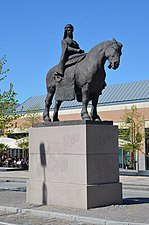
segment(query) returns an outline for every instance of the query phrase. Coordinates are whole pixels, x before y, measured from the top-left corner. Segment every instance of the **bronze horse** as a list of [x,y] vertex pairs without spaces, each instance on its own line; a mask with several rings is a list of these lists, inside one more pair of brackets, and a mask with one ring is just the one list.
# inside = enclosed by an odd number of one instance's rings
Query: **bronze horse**
[[[74,77],[75,91],[76,96],[78,101],[82,101],[82,105],[81,116],[83,120],[90,120],[99,121],[101,120],[97,113],[97,107],[98,99],[106,85],[105,80],[106,75],[104,67],[105,62],[108,60],[109,64],[107,68],[116,70],[118,68],[120,63],[121,50],[123,45],[114,39],[112,40],[103,42],[98,44],[89,51],[84,59],[78,63],[69,67],[65,69],[64,77],[71,73],[75,71]],[[43,116],[44,121],[51,121],[49,114],[49,110],[52,103],[52,100],[56,90],[56,82],[53,76],[55,70],[55,66],[47,72],[46,82],[47,92],[47,96],[45,100],[45,107],[44,111]],[[62,102],[61,100],[56,100],[53,117],[53,121],[59,121],[58,116],[58,111]],[[91,99],[92,103],[92,107],[90,117],[87,110],[88,103]]]

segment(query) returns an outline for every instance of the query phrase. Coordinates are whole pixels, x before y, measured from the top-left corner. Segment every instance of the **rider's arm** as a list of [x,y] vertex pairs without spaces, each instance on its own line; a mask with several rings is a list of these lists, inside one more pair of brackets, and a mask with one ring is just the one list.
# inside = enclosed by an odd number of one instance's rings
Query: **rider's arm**
[[77,45],[77,48],[72,47],[67,43],[68,42],[64,40],[63,39],[62,44],[63,49],[65,45],[65,48],[67,45],[67,50],[71,52],[77,53],[81,53],[82,51],[79,47],[79,45]]

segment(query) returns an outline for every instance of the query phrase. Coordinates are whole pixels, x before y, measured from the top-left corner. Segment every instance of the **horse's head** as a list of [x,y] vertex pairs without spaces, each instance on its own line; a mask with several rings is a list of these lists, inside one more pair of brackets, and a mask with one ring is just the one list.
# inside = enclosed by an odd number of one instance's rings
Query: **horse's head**
[[123,45],[115,40],[114,38],[111,42],[112,43],[108,45],[105,50],[105,55],[109,62],[109,64],[108,68],[111,69],[111,68],[115,70],[116,69],[119,67],[120,61],[121,51]]

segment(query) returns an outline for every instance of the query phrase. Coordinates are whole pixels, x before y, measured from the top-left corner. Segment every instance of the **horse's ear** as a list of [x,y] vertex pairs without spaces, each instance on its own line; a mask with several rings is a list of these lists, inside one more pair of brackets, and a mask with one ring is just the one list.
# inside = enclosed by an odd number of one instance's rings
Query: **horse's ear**
[[112,39],[115,44],[118,44],[122,49],[123,45],[119,42],[115,40],[117,39],[114,38]]
[[113,41],[114,42],[117,44],[118,43],[115,38],[112,39]]

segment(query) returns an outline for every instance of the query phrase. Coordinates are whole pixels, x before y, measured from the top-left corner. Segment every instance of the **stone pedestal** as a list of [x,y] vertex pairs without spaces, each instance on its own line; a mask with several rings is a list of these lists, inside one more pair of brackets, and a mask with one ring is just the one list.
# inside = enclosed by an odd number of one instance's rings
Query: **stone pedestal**
[[64,122],[58,122],[50,124],[41,123],[35,125],[36,127],[30,129],[30,140],[29,177],[27,193],[27,203],[55,205],[78,208],[87,209],[94,207],[104,206],[114,204],[122,204],[122,186],[119,182],[118,153],[118,130],[117,126],[113,126],[111,122],[76,121],[66,121]]

